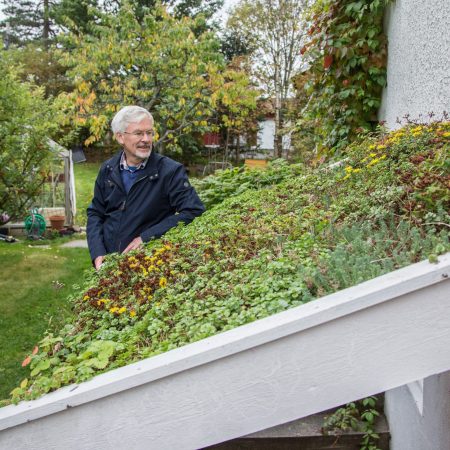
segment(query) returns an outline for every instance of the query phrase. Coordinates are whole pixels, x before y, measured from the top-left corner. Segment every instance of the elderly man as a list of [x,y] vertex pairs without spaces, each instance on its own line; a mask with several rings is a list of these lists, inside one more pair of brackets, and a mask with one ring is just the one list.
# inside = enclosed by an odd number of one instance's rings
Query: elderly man
[[101,166],[95,185],[94,196],[91,204],[88,208],[87,235],[90,254],[95,268],[99,268],[106,254],[114,252],[126,253],[139,247],[145,242],[161,236],[180,222],[188,223],[203,213],[205,209],[193,187],[189,183],[186,173],[182,165],[167,157],[159,155],[152,150],[154,132],[152,115],[145,109],[137,106],[128,106],[121,109],[112,120],[112,129],[116,139],[122,145],[122,151]]

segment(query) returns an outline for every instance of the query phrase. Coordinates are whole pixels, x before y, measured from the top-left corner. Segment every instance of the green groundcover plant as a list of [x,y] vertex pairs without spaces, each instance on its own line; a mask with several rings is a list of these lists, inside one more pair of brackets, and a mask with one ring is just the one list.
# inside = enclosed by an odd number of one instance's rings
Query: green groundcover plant
[[222,172],[198,185],[200,194],[212,207],[192,224],[172,230],[161,240],[152,241],[143,249],[127,255],[111,255],[98,273],[92,273],[73,298],[74,319],[65,325],[58,334],[46,334],[22,362],[30,369],[29,375],[12,393],[10,401],[33,399],[67,384],[83,382],[100,373],[164,352],[285,310],[428,257],[435,261],[440,253],[449,251],[450,207],[450,123],[435,123],[429,126],[412,125],[394,132],[370,136],[348,147],[345,160],[315,168],[275,163],[265,172],[250,172],[245,169]]

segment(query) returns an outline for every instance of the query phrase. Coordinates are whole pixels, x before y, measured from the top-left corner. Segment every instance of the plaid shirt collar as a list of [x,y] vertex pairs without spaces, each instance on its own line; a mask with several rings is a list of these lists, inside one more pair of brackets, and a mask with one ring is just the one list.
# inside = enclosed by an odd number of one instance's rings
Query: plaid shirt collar
[[120,170],[126,170],[132,172],[139,170],[144,169],[148,161],[148,158],[142,161],[135,169],[134,171],[130,170],[129,166],[127,163],[125,155],[125,152],[122,152],[120,163],[119,168],[120,166]]

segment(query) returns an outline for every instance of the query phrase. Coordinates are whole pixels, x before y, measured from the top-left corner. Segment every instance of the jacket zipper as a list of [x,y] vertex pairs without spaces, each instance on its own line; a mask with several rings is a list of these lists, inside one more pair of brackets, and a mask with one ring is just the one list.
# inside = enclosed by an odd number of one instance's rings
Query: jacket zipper
[[[125,199],[121,204],[119,208],[119,210],[123,212],[122,213],[120,218],[119,229],[119,236],[121,235],[121,231],[123,214],[126,209],[126,206],[128,201],[129,195],[134,187],[135,186],[140,182],[148,177],[148,175],[145,176],[137,180],[131,187],[129,191],[126,195]],[[119,252],[121,248],[121,241],[120,239],[118,246]],[[153,176],[151,176],[151,179],[153,179]]]

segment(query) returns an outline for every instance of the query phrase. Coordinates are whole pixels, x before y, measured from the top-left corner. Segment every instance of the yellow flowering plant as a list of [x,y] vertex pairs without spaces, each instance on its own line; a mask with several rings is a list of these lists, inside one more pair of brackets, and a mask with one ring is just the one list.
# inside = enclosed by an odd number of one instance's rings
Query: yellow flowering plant
[[188,226],[178,226],[159,240],[152,241],[140,250],[124,255],[109,255],[99,272],[93,271],[73,300],[74,317],[57,335],[46,335],[38,344],[38,350],[27,356],[23,364],[30,369],[27,379],[12,392],[12,401],[31,399],[67,384],[84,381],[102,372],[179,347],[304,303],[406,265],[450,250],[450,123],[434,123],[417,130],[415,124],[393,132],[372,136],[347,148],[345,161],[333,161],[314,168],[283,164],[271,169],[272,183],[267,178],[267,173],[259,174],[264,183],[250,183],[237,194],[235,189],[247,175],[241,171],[216,175],[215,184],[211,178],[198,193],[216,201],[224,193],[224,184],[232,187],[230,195]]

